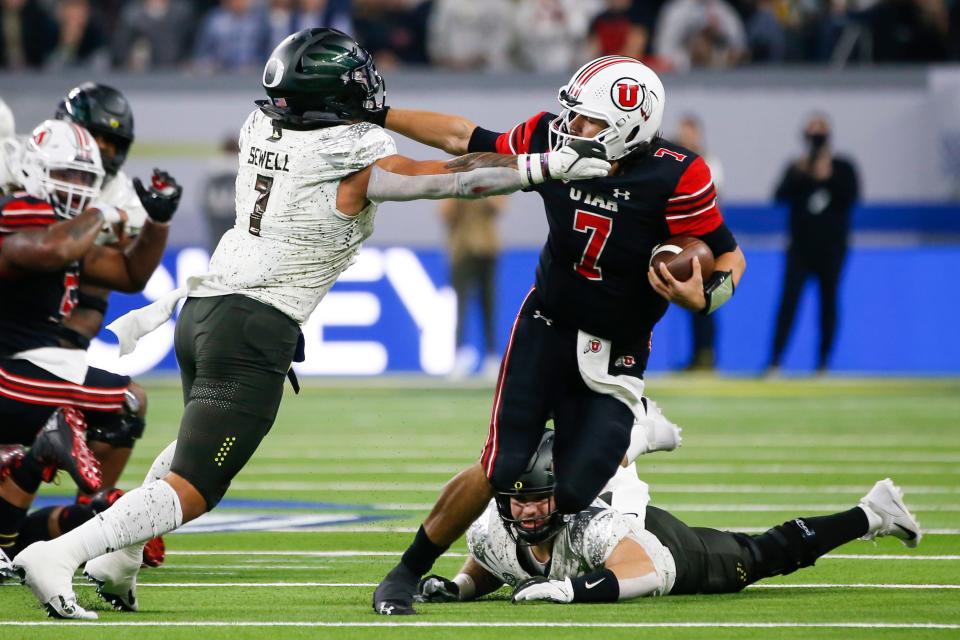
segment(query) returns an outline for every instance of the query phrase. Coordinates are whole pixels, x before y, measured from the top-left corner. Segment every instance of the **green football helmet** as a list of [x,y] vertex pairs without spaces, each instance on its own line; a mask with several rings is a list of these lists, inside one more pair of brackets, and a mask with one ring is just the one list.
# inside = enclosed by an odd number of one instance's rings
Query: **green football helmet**
[[553,461],[554,430],[545,430],[538,448],[531,458],[527,467],[510,489],[497,491],[495,497],[498,513],[511,537],[520,545],[532,545],[547,541],[557,535],[564,525],[564,517],[554,508],[546,518],[539,518],[532,522],[513,517],[510,501],[513,497],[521,501],[538,500],[551,497],[554,493],[555,479]]
[[308,129],[345,124],[364,119],[384,107],[385,85],[374,63],[372,56],[345,33],[329,28],[311,28],[302,30],[287,37],[275,48],[265,66],[262,78],[262,85],[270,99],[255,102],[263,112],[286,127]]

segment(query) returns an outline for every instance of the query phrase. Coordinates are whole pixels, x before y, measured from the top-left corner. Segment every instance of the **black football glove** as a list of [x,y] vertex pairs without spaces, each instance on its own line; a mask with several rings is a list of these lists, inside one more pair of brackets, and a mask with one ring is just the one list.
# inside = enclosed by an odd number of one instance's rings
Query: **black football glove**
[[182,188],[172,176],[164,171],[154,168],[149,189],[144,186],[139,178],[134,178],[133,183],[139,199],[151,220],[158,223],[168,223],[172,218],[178,206],[182,192]]
[[455,583],[441,576],[433,574],[420,580],[414,600],[418,602],[442,603],[449,602],[454,602],[459,600],[459,586]]
[[366,121],[377,125],[381,127],[385,128],[387,113],[391,107],[385,106],[379,109],[366,110],[362,118]]

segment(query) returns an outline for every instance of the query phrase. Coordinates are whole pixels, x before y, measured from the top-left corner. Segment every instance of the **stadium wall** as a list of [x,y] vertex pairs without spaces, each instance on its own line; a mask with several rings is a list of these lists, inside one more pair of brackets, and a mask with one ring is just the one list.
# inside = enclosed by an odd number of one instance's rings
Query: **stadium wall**
[[[305,327],[307,361],[296,369],[302,374],[355,375],[413,372],[445,374],[453,365],[455,309],[445,258],[441,250],[394,247],[364,248],[355,265],[346,271]],[[852,252],[843,279],[840,323],[833,368],[837,372],[881,375],[960,374],[960,346],[951,319],[960,316],[960,299],[944,289],[944,280],[951,281],[960,261],[960,245],[927,246],[859,247]],[[732,302],[717,313],[719,367],[723,372],[746,375],[758,373],[768,360],[783,264],[782,251],[768,248],[747,249],[748,275]],[[133,355],[117,360],[115,339],[105,332],[91,347],[92,361],[99,366],[128,373],[175,371],[172,321],[144,340]],[[538,251],[512,248],[503,255],[498,271],[497,319],[499,348],[504,348],[517,309],[532,282]],[[205,271],[208,255],[204,249],[193,248],[169,252],[142,296],[113,295],[108,313],[110,319],[165,294],[190,275]],[[673,307],[654,332],[650,371],[673,369],[686,364],[690,349],[689,315]],[[808,289],[800,308],[797,327],[783,365],[786,371],[810,371],[814,362],[817,308]],[[479,327],[468,326],[469,340],[480,345]]]

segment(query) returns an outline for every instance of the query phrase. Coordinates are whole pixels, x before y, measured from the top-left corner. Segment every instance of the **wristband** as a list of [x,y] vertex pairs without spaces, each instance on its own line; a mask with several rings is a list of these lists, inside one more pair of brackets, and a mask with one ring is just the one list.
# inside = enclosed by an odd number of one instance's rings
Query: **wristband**
[[574,594],[573,602],[614,602],[618,600],[620,591],[619,582],[615,574],[608,567],[571,579]]
[[118,224],[123,222],[120,211],[117,207],[106,203],[98,203],[92,206],[99,210],[104,219],[105,224],[112,225]]
[[380,127],[385,128],[387,113],[391,107],[385,105],[383,108],[373,111],[368,112],[367,121]]
[[520,174],[520,180],[523,188],[543,183],[549,176],[549,171],[545,170],[546,160],[546,154],[534,153],[536,154],[521,154],[517,156],[517,169]]
[[703,315],[709,315],[732,298],[735,290],[735,286],[732,276],[732,271],[715,271],[707,280],[704,284],[704,294],[706,302],[705,306],[699,313]]

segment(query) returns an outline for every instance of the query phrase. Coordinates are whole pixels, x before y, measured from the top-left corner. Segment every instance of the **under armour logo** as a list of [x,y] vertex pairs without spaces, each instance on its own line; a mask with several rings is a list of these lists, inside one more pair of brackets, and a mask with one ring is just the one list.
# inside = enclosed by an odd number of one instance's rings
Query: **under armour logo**
[[618,188],[613,189],[613,194],[615,198],[621,198],[625,200],[630,200],[630,192],[627,190],[622,190]]
[[534,319],[540,319],[544,321],[548,326],[552,326],[552,320],[542,315],[539,310],[535,310],[534,316],[533,314]]
[[384,601],[380,606],[379,613],[385,615],[392,615],[393,611],[394,611],[395,607],[394,605],[390,605]]

